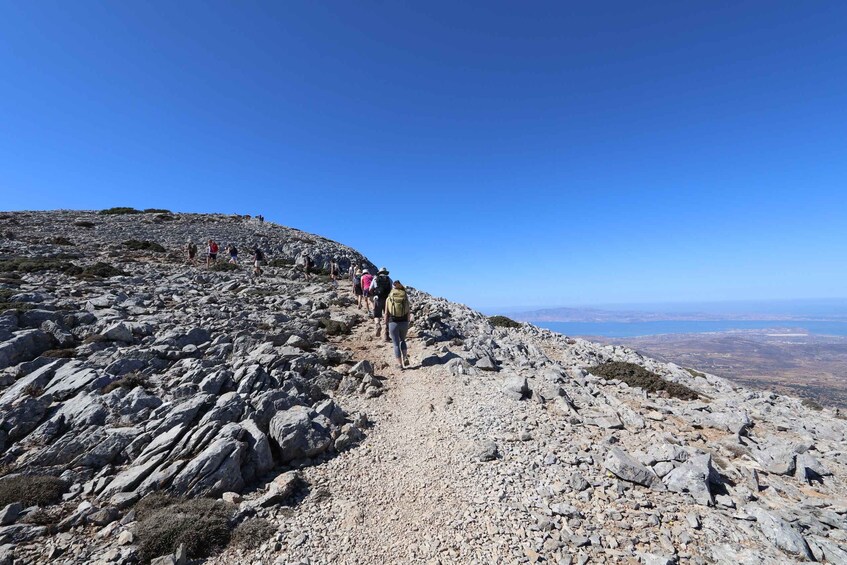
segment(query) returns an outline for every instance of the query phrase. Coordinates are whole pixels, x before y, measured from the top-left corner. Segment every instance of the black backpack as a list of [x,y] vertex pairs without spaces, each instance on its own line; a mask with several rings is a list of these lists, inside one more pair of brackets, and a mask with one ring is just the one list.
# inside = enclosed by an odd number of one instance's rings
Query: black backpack
[[387,275],[378,275],[377,278],[376,289],[376,293],[379,298],[382,299],[386,298],[392,289],[391,283]]

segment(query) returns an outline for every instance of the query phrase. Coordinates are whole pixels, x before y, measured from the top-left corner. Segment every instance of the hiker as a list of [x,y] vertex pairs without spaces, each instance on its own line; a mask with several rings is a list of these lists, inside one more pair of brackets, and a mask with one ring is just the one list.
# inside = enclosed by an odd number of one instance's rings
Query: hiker
[[[370,293],[373,298],[374,309],[373,316],[375,320],[376,330],[376,337],[380,337],[382,332],[382,323],[385,301],[392,289],[392,282],[389,276],[389,271],[383,266],[378,272],[376,277],[373,278],[369,286]],[[385,337],[385,341],[392,341],[386,328]]]
[[410,320],[410,306],[404,285],[398,281],[394,281],[391,290],[386,299],[385,317],[384,319],[387,331],[393,344],[394,354],[402,371],[409,364],[408,351],[406,337]]
[[265,259],[264,254],[258,246],[253,250],[254,267],[253,271],[254,275],[260,275],[264,273],[261,267],[265,264]]
[[303,267],[306,281],[310,279],[310,273],[311,269],[314,265],[312,259],[308,253],[304,250],[301,255],[302,259]]
[[213,239],[209,239],[207,249],[207,267],[209,267],[216,262],[217,255],[219,250],[219,246]]
[[357,300],[357,306],[360,310],[362,308],[362,304],[363,292],[361,281],[362,275],[362,270],[356,269],[352,278],[353,289],[353,293]]
[[264,221],[264,216],[262,215],[258,215],[257,217],[260,224],[262,224]]
[[337,280],[340,275],[340,268],[338,264],[334,258],[330,262],[329,270],[330,274],[330,278],[335,288],[338,288],[338,284]]
[[227,248],[230,258],[228,262],[234,264],[238,264],[238,250],[234,245],[230,244]]
[[196,263],[196,257],[198,249],[196,244],[189,240],[186,245],[187,261],[188,264],[195,265]]
[[369,312],[371,308],[370,291],[370,285],[374,277],[369,273],[368,269],[363,269],[360,283],[362,290],[364,301],[365,309]]

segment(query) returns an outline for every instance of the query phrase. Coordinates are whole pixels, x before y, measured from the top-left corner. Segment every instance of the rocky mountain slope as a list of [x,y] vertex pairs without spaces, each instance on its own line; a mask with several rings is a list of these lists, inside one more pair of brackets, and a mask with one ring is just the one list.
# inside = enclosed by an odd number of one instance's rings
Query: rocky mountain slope
[[[156,212],[120,215],[62,211],[0,214],[0,563],[133,563],[141,561],[239,563],[734,563],[847,562],[846,422],[837,411],[807,408],[798,399],[748,390],[721,379],[641,357],[631,350],[570,339],[530,325],[502,329],[466,307],[413,290],[412,368],[395,370],[389,345],[377,340],[345,281],[337,288],[323,275],[306,282],[291,263],[305,249],[324,267],[331,257],[373,265],[353,249],[300,231],[239,217]],[[210,237],[246,248],[259,243],[273,264],[258,278],[247,268],[220,271],[185,264],[180,250],[189,238],[200,244]]]

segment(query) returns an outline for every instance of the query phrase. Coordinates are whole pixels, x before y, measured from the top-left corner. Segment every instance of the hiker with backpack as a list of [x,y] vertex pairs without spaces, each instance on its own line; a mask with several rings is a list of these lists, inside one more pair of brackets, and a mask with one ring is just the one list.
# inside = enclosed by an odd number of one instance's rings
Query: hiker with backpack
[[398,281],[394,281],[391,290],[386,299],[385,316],[384,320],[390,340],[393,344],[394,354],[401,370],[410,365],[406,338],[410,321],[410,303],[404,285]]
[[310,271],[314,264],[309,254],[304,250],[301,255],[304,272],[305,279],[308,280],[310,279]]
[[352,277],[353,293],[357,300],[357,306],[360,310],[362,307],[363,291],[361,282],[363,273],[360,269],[356,269]]
[[371,299],[370,301],[371,294],[370,287],[371,283],[374,278],[369,272],[367,268],[362,271],[361,282],[361,286],[364,299],[365,310],[370,312],[371,308]]
[[207,268],[214,264],[216,260],[219,249],[218,245],[213,239],[209,239],[207,249]]
[[187,264],[194,265],[196,264],[196,257],[198,249],[197,245],[190,240],[186,244],[187,260]]
[[234,264],[238,264],[238,250],[233,244],[229,244],[227,248],[230,258],[228,262]]
[[[382,322],[385,304],[387,298],[392,289],[392,282],[388,275],[390,274],[387,268],[383,267],[378,271],[377,276],[372,279],[369,287],[370,293],[373,298],[374,309],[373,314],[376,324],[376,337],[380,337],[382,333]],[[386,328],[385,337],[385,341],[391,341]]]
[[253,254],[254,264],[253,274],[257,276],[263,274],[263,270],[261,268],[265,263],[265,259],[264,254],[258,246],[254,250]]
[[338,264],[334,258],[331,260],[329,270],[330,274],[330,278],[334,287],[338,289],[338,284],[337,280],[340,274],[340,268]]

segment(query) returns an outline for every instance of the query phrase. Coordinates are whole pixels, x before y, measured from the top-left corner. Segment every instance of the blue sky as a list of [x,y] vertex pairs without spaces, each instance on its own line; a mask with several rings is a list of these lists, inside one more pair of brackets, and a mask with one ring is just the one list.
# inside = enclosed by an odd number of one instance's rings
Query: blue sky
[[839,2],[193,2],[31,2],[0,2],[0,104],[0,187],[3,209],[102,208],[120,205],[190,211],[263,214],[270,220],[320,234],[355,247],[408,284],[481,308],[844,296],[847,188],[847,33],[847,3]]

